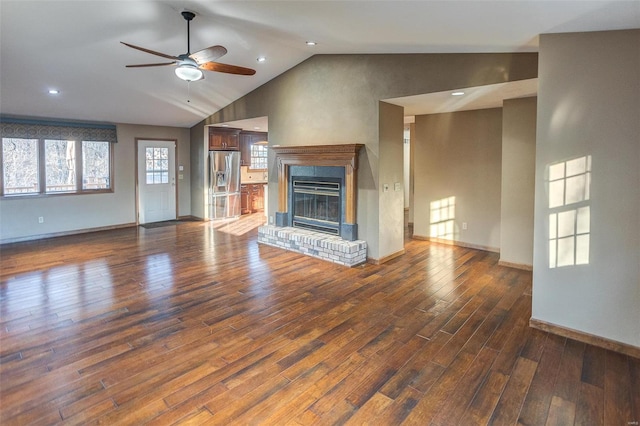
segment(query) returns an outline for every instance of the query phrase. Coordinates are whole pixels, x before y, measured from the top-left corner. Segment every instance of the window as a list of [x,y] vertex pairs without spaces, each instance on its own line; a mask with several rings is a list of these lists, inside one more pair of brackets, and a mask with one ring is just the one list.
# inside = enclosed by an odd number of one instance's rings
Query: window
[[55,140],[44,140],[45,152],[45,160],[46,164],[45,168],[46,188],[46,193],[61,192],[72,192],[76,190],[75,146],[75,141]]
[[250,169],[267,169],[267,146],[263,144],[251,144],[251,160]]
[[110,189],[110,162],[111,144],[108,142],[82,141],[82,163],[83,167],[82,171],[83,181],[82,189],[87,190]]
[[[86,192],[111,189],[110,182],[110,172],[111,142],[84,141],[80,144],[70,140],[36,139],[2,138],[2,160],[3,176],[2,195],[29,195]],[[82,182],[81,188],[77,183]],[[78,155],[78,148],[82,152]]]
[[19,196],[52,194],[89,193],[112,190],[112,162],[113,144],[116,140],[115,126],[101,125],[58,123],[0,117],[2,140],[1,138],[0,162],[1,176],[0,196]]
[[2,138],[3,194],[7,195],[16,194],[36,194],[40,192],[39,183],[38,152],[38,139],[24,139]]

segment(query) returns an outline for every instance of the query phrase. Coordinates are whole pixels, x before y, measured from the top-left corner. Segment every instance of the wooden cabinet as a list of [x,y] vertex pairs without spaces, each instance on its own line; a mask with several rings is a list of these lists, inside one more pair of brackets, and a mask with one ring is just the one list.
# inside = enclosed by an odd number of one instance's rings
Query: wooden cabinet
[[251,213],[251,193],[249,187],[253,185],[247,185],[243,184],[242,186],[241,184],[241,214],[246,214]]
[[244,132],[240,133],[240,162],[241,166],[250,166],[251,162],[251,145],[252,143],[251,136]]
[[254,213],[264,211],[264,184],[241,184],[241,214]]
[[209,150],[240,150],[240,129],[209,127]]
[[251,212],[259,212],[264,211],[264,184],[253,184],[251,191]]
[[243,131],[240,132],[239,141],[241,156],[241,166],[251,166],[251,149],[252,145],[258,142],[268,141],[268,133],[264,132]]

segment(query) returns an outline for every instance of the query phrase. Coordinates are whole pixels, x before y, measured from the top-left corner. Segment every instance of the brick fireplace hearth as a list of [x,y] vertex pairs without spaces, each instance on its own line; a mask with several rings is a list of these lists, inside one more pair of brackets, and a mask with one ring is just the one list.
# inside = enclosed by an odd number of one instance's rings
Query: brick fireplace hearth
[[[366,242],[357,239],[357,180],[358,154],[363,144],[345,144],[343,145],[330,145],[270,147],[275,153],[278,170],[278,209],[275,215],[275,226],[269,225],[259,228],[258,243],[271,245],[347,266],[354,266],[366,261]],[[292,176],[313,181],[333,180],[340,183],[339,204],[341,211],[340,216],[331,218],[332,227],[324,226],[323,217],[315,222],[301,221],[293,205],[295,199],[292,181]],[[303,222],[303,227],[298,227],[299,222]],[[315,200],[316,196],[305,198]]]

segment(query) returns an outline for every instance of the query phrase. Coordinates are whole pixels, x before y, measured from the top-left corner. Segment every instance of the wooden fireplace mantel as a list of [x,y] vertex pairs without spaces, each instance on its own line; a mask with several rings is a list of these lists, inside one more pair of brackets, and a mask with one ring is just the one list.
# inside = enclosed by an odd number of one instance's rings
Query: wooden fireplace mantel
[[345,223],[356,224],[357,184],[358,153],[364,144],[341,144],[337,145],[286,146],[274,146],[269,148],[276,153],[276,162],[278,169],[278,212],[288,213],[288,196],[289,166],[332,166],[345,167]]

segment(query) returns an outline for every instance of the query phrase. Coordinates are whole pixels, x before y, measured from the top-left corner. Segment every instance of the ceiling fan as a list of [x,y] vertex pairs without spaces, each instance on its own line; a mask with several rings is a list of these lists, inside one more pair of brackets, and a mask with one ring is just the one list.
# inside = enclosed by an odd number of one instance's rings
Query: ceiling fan
[[222,46],[217,45],[209,47],[193,53],[190,52],[190,22],[197,15],[190,11],[182,11],[181,14],[187,22],[187,53],[176,56],[166,54],[123,42],[121,43],[131,48],[172,60],[171,62],[130,65],[125,66],[130,68],[174,65],[178,67],[175,70],[176,75],[181,79],[189,82],[199,80],[204,78],[203,70],[220,72],[241,75],[254,75],[256,70],[239,66],[213,62],[227,53],[227,49]]

